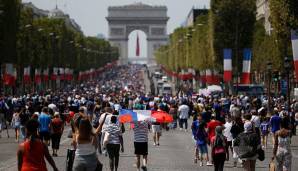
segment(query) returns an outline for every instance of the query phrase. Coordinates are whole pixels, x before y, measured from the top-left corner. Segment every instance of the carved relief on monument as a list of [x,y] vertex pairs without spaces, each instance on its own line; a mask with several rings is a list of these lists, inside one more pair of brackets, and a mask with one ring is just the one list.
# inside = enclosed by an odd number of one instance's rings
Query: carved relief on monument
[[159,49],[161,46],[161,44],[154,44],[153,47],[154,52],[155,51]]
[[145,33],[148,37],[149,33],[148,35],[149,31],[149,26],[145,26],[135,25],[128,25],[126,28],[126,34],[127,36],[132,32],[136,30],[140,30],[144,32],[145,32]]
[[122,28],[111,28],[111,35],[118,36],[120,36],[124,35],[124,29]]
[[151,28],[151,34],[154,35],[164,35],[165,33],[165,29],[163,28]]

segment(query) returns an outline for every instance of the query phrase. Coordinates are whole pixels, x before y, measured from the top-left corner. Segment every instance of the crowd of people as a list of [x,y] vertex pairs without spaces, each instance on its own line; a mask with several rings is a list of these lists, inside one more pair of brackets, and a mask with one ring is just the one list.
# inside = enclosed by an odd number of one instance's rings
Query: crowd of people
[[[194,143],[194,162],[200,165],[213,166],[215,171],[222,171],[226,160],[232,160],[235,167],[240,166],[247,171],[255,171],[257,160],[263,161],[265,157],[277,161],[277,171],[287,170],[291,171],[292,156],[291,151],[291,137],[296,134],[296,123],[298,119],[298,102],[294,101],[288,106],[286,99],[282,97],[272,99],[272,108],[268,108],[268,100],[264,97],[232,96],[188,96],[181,94],[174,96],[167,95],[157,97],[145,93],[144,76],[147,72],[145,67],[141,65],[130,65],[128,66],[119,66],[105,72],[96,80],[90,81],[73,87],[69,86],[56,92],[50,90],[41,94],[30,94],[22,96],[1,96],[0,101],[0,136],[3,127],[8,127],[7,120],[15,131],[15,140],[20,143],[18,151],[18,168],[22,171],[41,171],[46,170],[46,159],[54,170],[58,170],[52,157],[58,157],[61,138],[64,132],[68,138],[72,138],[71,144],[75,150],[71,168],[75,171],[88,171],[101,170],[102,164],[98,159],[98,155],[107,155],[109,159],[109,167],[111,171],[118,171],[120,152],[124,152],[124,143],[123,138],[128,125],[119,122],[118,118],[120,110],[124,109],[131,110],[140,110],[163,111],[168,113],[172,116],[174,121],[170,123],[164,123],[148,120],[133,122],[128,126],[134,133],[134,146],[136,158],[135,166],[138,171],[147,169],[149,132],[152,132],[154,146],[159,146],[162,130],[176,129],[192,136]],[[264,150],[272,149],[272,156],[265,156]],[[268,145],[268,136],[272,137],[272,147]],[[52,150],[51,156],[48,147],[51,143]],[[65,126],[70,128],[69,133],[64,130]]]

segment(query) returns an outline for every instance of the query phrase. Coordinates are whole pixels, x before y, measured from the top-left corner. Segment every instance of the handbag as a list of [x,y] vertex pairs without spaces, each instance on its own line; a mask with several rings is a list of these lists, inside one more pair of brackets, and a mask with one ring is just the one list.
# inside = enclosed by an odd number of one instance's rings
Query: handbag
[[269,165],[269,171],[276,171],[276,166],[274,161],[272,160]]
[[258,158],[260,161],[264,161],[265,159],[265,153],[263,149],[261,148],[260,148],[257,150]]
[[75,155],[75,150],[73,149],[67,149],[67,153],[66,164],[66,171],[72,171],[74,161]]
[[103,165],[98,159],[97,164],[95,171],[102,171]]

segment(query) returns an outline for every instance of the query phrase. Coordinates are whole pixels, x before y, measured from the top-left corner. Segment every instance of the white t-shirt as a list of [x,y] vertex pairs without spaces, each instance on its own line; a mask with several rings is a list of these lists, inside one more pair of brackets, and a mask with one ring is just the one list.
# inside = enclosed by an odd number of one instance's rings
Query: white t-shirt
[[186,105],[181,105],[182,106],[179,106],[178,110],[180,120],[181,119],[188,119],[189,115],[189,107]]
[[232,122],[227,122],[224,124],[225,130],[224,128],[223,134],[227,139],[227,141],[232,141],[233,139],[231,132],[232,124]]
[[260,123],[260,117],[255,115],[252,115],[251,122],[253,122],[255,127],[260,128],[261,121]]
[[[110,124],[111,124],[111,118],[113,115],[109,113],[104,113],[100,116],[99,123],[100,125],[103,121],[104,123],[102,128],[102,132],[105,132],[106,127]],[[105,122],[104,119],[105,115],[107,115],[105,119]]]

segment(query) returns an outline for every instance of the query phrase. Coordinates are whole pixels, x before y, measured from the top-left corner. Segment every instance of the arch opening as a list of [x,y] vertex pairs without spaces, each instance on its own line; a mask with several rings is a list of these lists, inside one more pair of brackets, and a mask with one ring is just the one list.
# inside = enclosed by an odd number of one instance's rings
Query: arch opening
[[145,32],[141,30],[133,30],[128,36],[128,60],[134,61],[133,63],[143,64],[147,62],[144,61],[148,58],[148,53],[147,44],[148,44],[147,40],[147,36]]

